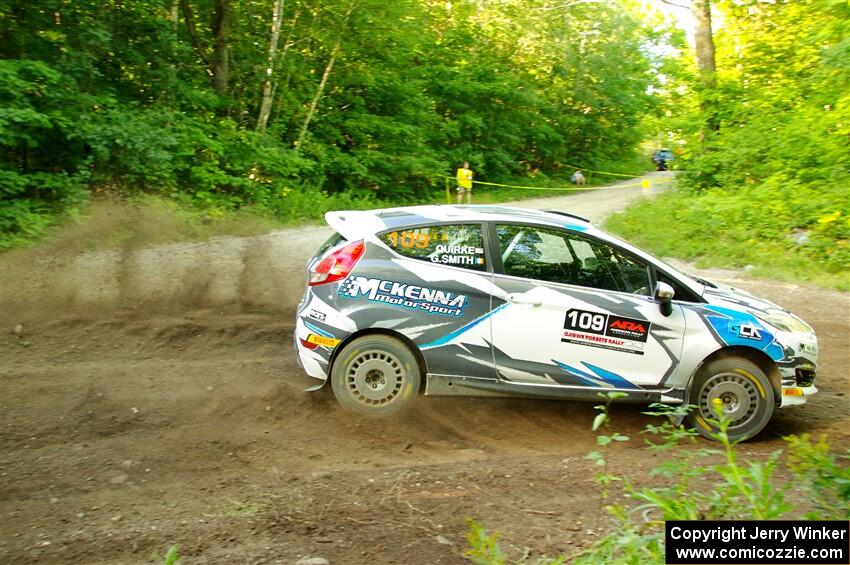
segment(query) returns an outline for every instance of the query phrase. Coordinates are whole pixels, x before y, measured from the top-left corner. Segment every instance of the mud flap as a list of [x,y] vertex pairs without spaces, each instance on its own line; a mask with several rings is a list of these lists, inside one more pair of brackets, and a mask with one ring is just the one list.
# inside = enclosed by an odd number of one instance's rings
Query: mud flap
[[328,381],[326,380],[318,384],[304,389],[304,392],[315,392],[321,389],[325,386]]
[[672,425],[678,428],[684,422],[686,415],[683,413],[675,415],[671,415],[668,417]]

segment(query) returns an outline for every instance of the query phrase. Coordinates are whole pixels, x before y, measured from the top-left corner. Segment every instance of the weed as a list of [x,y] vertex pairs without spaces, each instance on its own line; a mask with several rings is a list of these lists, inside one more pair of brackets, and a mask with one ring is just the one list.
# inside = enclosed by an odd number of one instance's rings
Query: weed
[[180,561],[180,557],[178,552],[179,546],[175,544],[171,545],[165,555],[161,556],[157,554],[153,554],[152,558],[157,561],[164,565],[179,565]]
[[463,554],[478,565],[505,565],[507,561],[499,545],[499,534],[489,534],[485,528],[477,522],[473,520],[468,520],[469,531],[467,534],[467,540],[470,547]]
[[[603,505],[610,497],[608,490],[613,482],[622,482],[624,494],[634,503],[629,507],[618,504],[604,506],[617,523],[612,530],[587,549],[575,555],[541,559],[537,563],[562,563],[591,564],[612,562],[639,565],[664,563],[664,520],[769,520],[782,518],[829,519],[847,519],[850,513],[850,451],[844,454],[834,454],[823,436],[814,444],[807,435],[785,437],[788,446],[787,465],[792,479],[781,484],[775,477],[784,450],[773,451],[764,461],[741,462],[739,446],[728,438],[729,422],[719,406],[714,406],[716,417],[709,422],[718,429],[714,437],[720,447],[700,447],[694,431],[674,425],[669,421],[648,424],[644,431],[651,438],[646,440],[646,449],[670,455],[649,474],[665,478],[665,486],[636,488],[629,479],[613,476],[608,469],[608,447],[618,441],[628,441],[628,437],[611,431],[610,403],[617,398],[603,394],[606,402],[597,406],[598,413],[593,421],[592,430],[607,432],[596,437],[601,449],[586,456],[602,468],[597,477]],[[481,524],[470,520],[469,549],[466,553],[474,562],[483,565],[503,565],[521,562],[506,557],[499,545],[499,533],[489,534]],[[647,414],[676,420],[692,407],[671,407],[654,403]],[[810,509],[795,507],[785,495],[793,489],[800,492]]]

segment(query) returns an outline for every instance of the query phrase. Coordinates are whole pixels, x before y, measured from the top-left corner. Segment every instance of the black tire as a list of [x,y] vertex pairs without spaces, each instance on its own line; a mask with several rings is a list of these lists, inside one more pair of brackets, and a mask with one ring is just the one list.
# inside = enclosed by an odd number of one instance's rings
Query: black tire
[[687,414],[689,423],[703,436],[712,439],[711,435],[719,430],[708,421],[717,419],[711,405],[712,399],[719,398],[723,401],[723,412],[732,420],[727,432],[731,441],[743,441],[754,437],[765,427],[772,417],[775,406],[775,398],[773,389],[765,373],[752,362],[740,357],[726,357],[711,362],[704,366],[695,377],[690,390],[689,403],[697,407]]
[[407,346],[401,340],[385,335],[369,335],[358,338],[347,344],[335,359],[331,373],[332,390],[339,403],[347,410],[364,415],[383,416],[396,412],[406,406],[416,397],[420,387],[420,368],[416,358]]

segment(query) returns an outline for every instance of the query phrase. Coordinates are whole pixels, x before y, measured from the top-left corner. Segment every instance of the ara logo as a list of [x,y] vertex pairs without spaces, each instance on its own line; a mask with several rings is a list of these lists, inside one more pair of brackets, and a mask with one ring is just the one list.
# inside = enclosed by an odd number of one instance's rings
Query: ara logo
[[750,324],[733,324],[731,327],[732,331],[736,332],[740,338],[762,341],[762,337],[760,329]]
[[358,276],[346,278],[340,285],[338,294],[347,298],[356,298],[365,296],[368,300],[407,308],[423,310],[430,314],[437,314],[451,316],[462,316],[464,307],[469,303],[466,295],[414,285],[386,280]]
[[630,320],[624,319],[616,319],[610,323],[610,328],[615,329],[624,330],[629,332],[633,332],[641,334],[645,334],[646,332],[645,326],[641,323]]
[[629,318],[615,315],[577,309],[571,309],[567,312],[564,327],[567,330],[577,331],[639,342],[647,342],[651,327],[651,322],[644,320]]
[[647,321],[612,315],[608,317],[605,335],[625,339],[646,343],[652,323]]

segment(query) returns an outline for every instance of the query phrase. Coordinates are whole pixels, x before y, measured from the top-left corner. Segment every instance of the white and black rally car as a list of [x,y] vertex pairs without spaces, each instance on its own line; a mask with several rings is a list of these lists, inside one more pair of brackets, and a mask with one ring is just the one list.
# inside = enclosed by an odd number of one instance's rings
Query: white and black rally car
[[309,282],[297,312],[295,344],[303,370],[323,382],[308,390],[319,389],[329,378],[338,401],[346,408],[363,413],[385,414],[403,407],[423,388],[426,395],[468,395],[537,397],[596,400],[600,391],[620,391],[631,401],[696,404],[688,419],[704,435],[711,434],[712,402],[718,398],[731,422],[729,432],[732,439],[748,439],[763,429],[776,408],[802,404],[817,391],[813,383],[819,348],[812,328],[796,316],[763,299],[684,274],[647,253],[596,228],[587,220],[570,214],[496,206],[419,206],[381,210],[330,212],[325,219],[336,232],[308,263]]

